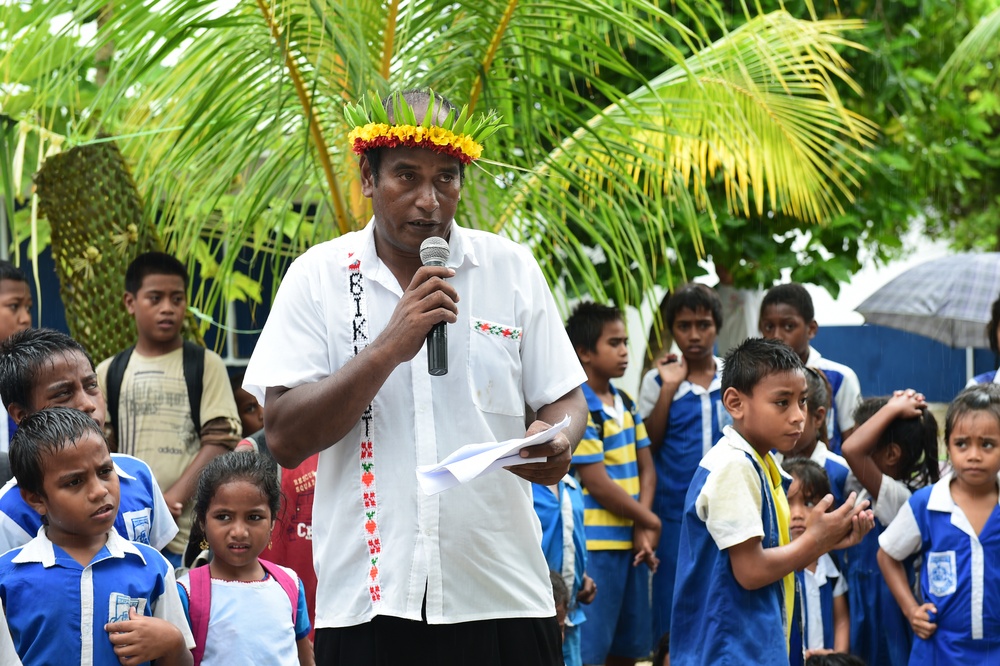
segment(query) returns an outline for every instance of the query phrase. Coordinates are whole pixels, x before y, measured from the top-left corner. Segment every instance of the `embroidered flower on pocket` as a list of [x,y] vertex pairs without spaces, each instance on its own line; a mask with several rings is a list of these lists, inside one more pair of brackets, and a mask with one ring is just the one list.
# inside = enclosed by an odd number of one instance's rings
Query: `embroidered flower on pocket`
[[499,337],[510,339],[516,341],[521,339],[522,335],[522,327],[507,326],[472,317],[471,322],[472,327],[482,333]]

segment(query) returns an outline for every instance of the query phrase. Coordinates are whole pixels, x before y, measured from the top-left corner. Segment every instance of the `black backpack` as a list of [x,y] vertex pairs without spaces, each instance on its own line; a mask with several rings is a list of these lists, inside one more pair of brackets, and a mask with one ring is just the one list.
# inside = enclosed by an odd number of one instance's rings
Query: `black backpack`
[[[185,339],[183,346],[183,373],[186,385],[192,420],[197,434],[201,432],[201,415],[200,411],[202,394],[205,357],[205,347]],[[121,387],[126,369],[135,346],[132,346],[115,355],[108,369],[106,381],[108,422],[117,433],[119,432],[118,411]]]

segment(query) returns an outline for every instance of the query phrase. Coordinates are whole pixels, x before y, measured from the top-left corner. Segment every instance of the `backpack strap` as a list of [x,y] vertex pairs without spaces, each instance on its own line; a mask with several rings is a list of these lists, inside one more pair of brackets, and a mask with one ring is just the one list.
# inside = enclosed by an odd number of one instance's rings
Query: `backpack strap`
[[282,588],[288,597],[291,604],[291,611],[293,631],[296,623],[299,597],[299,589],[298,582],[292,577],[281,567],[264,559],[258,558],[258,560],[267,573],[269,573]]
[[107,405],[107,420],[117,435],[120,431],[118,420],[119,405],[121,389],[125,371],[135,346],[133,346],[120,352],[114,356],[109,366],[106,381]]
[[211,603],[211,578],[209,565],[188,570],[189,580],[191,587],[189,594],[189,614],[195,646],[192,650],[193,662],[194,666],[199,666],[204,654],[208,628]]
[[[603,426],[606,416],[603,407],[594,410],[590,410],[590,416],[599,435],[603,438],[604,434]],[[633,422],[635,412],[634,410],[635,406],[634,402],[625,391],[615,389],[616,393],[621,397],[624,410],[633,414]]]
[[202,425],[201,416],[201,407],[205,361],[205,347],[186,339],[183,344],[183,371],[189,402],[191,417],[195,427],[195,433],[200,435]]

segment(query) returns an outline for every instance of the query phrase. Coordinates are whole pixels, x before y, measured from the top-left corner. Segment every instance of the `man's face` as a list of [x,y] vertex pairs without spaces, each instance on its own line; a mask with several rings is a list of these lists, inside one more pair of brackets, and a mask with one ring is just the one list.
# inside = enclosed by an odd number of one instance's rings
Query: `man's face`
[[386,252],[403,257],[418,257],[421,242],[427,238],[436,236],[448,239],[461,192],[461,184],[458,159],[422,148],[401,147],[383,150],[377,186],[367,160],[362,156],[361,165],[362,192],[372,200],[377,246],[381,257]]

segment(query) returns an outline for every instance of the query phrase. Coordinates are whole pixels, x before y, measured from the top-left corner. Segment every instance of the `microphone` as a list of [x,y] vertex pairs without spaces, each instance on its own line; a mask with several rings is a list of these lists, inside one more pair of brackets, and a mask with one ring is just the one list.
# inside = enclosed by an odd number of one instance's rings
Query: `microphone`
[[[441,376],[447,374],[448,368],[447,333],[444,322],[439,322],[433,326],[427,337],[428,373],[433,376]],[[421,243],[419,253],[422,265],[441,267],[445,266],[450,254],[450,249],[447,241],[439,237],[429,237]]]

